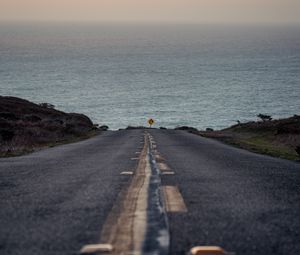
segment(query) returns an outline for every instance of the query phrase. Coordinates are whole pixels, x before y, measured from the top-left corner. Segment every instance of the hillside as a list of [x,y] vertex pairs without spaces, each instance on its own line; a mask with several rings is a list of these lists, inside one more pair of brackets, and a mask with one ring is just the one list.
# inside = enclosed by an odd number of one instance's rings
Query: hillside
[[92,121],[86,116],[82,114],[72,113],[66,113],[61,111],[55,110],[53,105],[47,104],[36,104],[20,98],[0,96],[0,156],[8,156],[21,154],[25,152],[29,152],[41,147],[54,145],[58,143],[62,143],[82,138],[90,134],[94,127]]
[[275,120],[250,122],[246,123],[241,123],[219,131],[199,131],[198,134],[207,137],[214,138],[233,145],[256,152],[273,156],[294,160],[300,160],[300,116],[294,115],[293,117]]

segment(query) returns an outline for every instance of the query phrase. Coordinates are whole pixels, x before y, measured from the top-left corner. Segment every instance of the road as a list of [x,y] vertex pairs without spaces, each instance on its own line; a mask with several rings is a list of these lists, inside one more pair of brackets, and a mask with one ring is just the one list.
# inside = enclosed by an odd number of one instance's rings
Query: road
[[185,132],[167,131],[151,131],[157,143],[157,148],[175,174],[171,176],[162,176],[162,185],[175,185],[179,187],[188,209],[188,213],[169,215],[171,238],[171,254],[184,254],[186,247],[192,247],[196,245],[218,245],[228,251],[243,255],[251,255],[300,254],[300,164],[252,153],[225,145],[213,140],[202,138]]
[[[198,245],[216,245],[236,254],[250,255],[300,254],[300,164],[257,154],[234,148],[215,141],[190,134],[182,131],[164,130],[150,130],[159,155],[164,158],[164,164],[175,174],[161,175],[162,186],[176,186],[181,194],[187,209],[183,212],[167,212],[171,239],[170,254],[186,254],[191,247]],[[124,130],[122,131],[108,131],[101,135],[82,142],[51,148],[21,157],[0,159],[0,254],[47,255],[77,254],[83,245],[97,242],[102,228],[120,192],[130,184],[132,176],[119,174],[124,171],[134,171],[138,164],[136,152],[141,151],[144,130]]]
[[119,175],[123,171],[133,170],[138,162],[130,158],[136,157],[135,153],[143,137],[143,130],[131,131],[107,132],[99,136],[79,143],[66,145],[44,150],[30,155],[16,158],[0,159],[0,255],[6,255],[11,254],[16,255],[20,254],[24,255],[77,254],[83,245],[95,242],[99,237],[101,228],[118,194],[124,185],[128,183],[130,177]]

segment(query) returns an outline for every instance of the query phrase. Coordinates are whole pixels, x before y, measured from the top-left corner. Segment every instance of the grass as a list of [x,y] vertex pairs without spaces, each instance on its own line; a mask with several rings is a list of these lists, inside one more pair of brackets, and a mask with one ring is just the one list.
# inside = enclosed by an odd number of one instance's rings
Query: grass
[[52,142],[47,143],[29,147],[25,147],[21,149],[17,149],[13,151],[5,152],[0,152],[0,158],[12,157],[16,157],[26,155],[43,149],[50,148],[62,145],[74,143],[82,141],[93,137],[100,134],[103,131],[96,130],[92,130],[86,134],[68,139]]
[[292,160],[300,160],[300,158],[296,152],[296,151],[288,147],[283,145],[275,144],[273,139],[272,136],[264,135],[258,135],[246,139],[236,140],[235,142],[239,147],[244,148],[257,153],[268,155],[275,157],[277,157]]
[[221,130],[215,131],[198,131],[197,134],[205,137],[212,138],[237,147],[261,154],[263,154],[295,161],[300,161],[300,155],[296,152],[296,148],[300,145],[300,117],[296,115],[289,118],[263,122],[250,122],[237,125]]
[[67,144],[74,143],[91,138],[95,136],[100,134],[102,131],[97,130],[93,130],[84,135],[76,137],[74,137],[70,139],[63,140],[50,143],[47,144],[46,147],[55,147],[61,145]]

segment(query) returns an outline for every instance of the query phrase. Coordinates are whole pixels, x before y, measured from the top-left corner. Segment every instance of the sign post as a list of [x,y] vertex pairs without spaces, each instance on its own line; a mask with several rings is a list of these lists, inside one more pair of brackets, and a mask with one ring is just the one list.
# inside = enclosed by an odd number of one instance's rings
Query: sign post
[[148,123],[151,129],[152,126],[155,122],[151,117],[148,121]]

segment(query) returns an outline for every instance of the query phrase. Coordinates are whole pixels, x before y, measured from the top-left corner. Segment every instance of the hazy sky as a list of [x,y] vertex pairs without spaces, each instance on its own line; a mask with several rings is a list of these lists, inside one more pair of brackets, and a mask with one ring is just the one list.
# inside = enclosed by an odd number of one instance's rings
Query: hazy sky
[[7,20],[11,21],[20,20],[50,20],[57,21],[61,20],[72,21],[134,22],[163,22],[174,23],[186,22],[191,23],[248,22],[253,22],[300,23],[300,0],[0,0],[0,20]]

